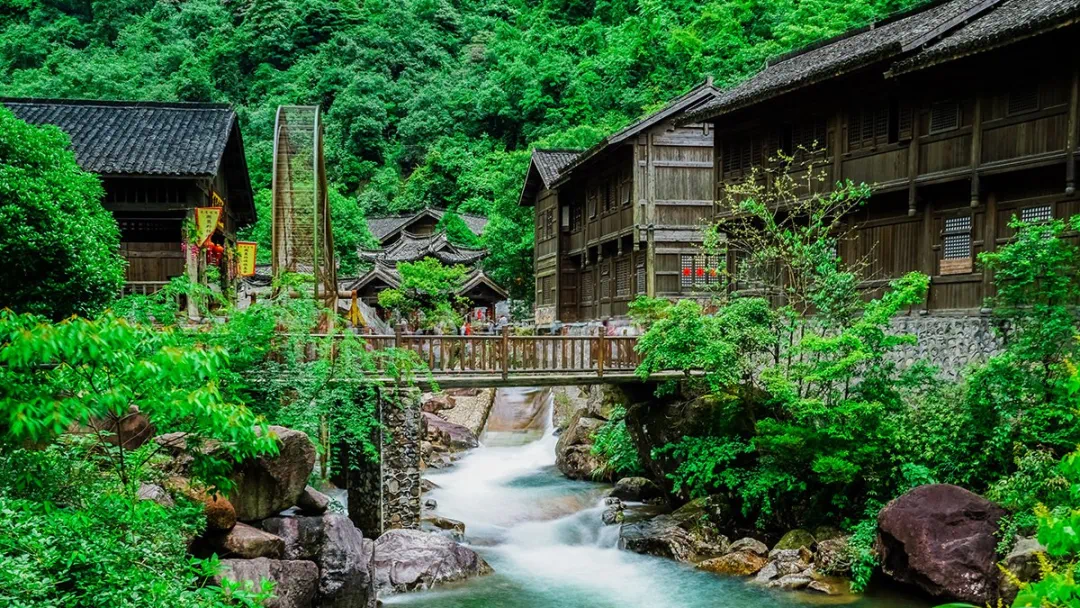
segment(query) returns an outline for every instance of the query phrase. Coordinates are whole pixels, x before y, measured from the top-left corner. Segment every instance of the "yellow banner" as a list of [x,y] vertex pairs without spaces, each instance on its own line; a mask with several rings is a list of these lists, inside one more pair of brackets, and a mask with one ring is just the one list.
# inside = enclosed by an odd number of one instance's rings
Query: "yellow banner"
[[241,276],[253,276],[255,272],[257,247],[257,243],[253,242],[244,242],[242,241],[237,243],[237,262],[238,274]]
[[222,211],[222,207],[196,207],[195,212],[197,238],[197,244],[201,246],[207,243],[217,227]]
[[212,205],[219,207],[223,207],[225,203],[223,199],[215,191],[211,191]]

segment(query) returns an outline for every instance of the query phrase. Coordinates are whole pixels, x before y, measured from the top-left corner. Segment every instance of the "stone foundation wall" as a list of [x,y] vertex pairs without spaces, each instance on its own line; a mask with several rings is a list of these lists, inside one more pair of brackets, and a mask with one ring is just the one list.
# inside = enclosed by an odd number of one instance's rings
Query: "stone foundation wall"
[[380,395],[379,412],[383,429],[377,432],[376,442],[380,455],[379,462],[371,462],[358,455],[351,455],[357,465],[351,468],[348,475],[348,509],[350,518],[367,538],[376,538],[389,528],[419,529],[421,510],[421,480],[420,469],[421,447],[421,392],[415,389],[383,388]]
[[895,359],[903,366],[908,366],[921,359],[939,367],[943,376],[955,380],[969,364],[981,362],[1000,351],[1002,345],[991,329],[990,317],[985,315],[957,316],[911,315],[894,319],[891,326],[894,332],[916,335],[918,344],[900,349]]

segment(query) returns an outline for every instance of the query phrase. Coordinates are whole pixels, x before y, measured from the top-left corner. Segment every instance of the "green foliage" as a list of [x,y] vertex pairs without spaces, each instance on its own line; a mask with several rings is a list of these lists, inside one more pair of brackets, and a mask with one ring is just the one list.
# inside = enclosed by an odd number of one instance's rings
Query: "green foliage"
[[416,315],[423,327],[433,327],[440,324],[456,327],[461,325],[463,318],[459,311],[468,303],[455,294],[463,283],[468,270],[462,265],[446,266],[434,258],[425,258],[414,263],[399,262],[397,268],[402,281],[398,288],[385,290],[379,293],[379,306],[392,310],[400,316]]
[[212,454],[193,452],[195,477],[227,491],[231,483],[226,476],[234,461],[276,450],[276,445],[263,425],[259,434],[260,420],[245,407],[223,398],[218,379],[228,364],[224,348],[191,346],[180,333],[135,324],[107,313],[95,321],[76,317],[55,324],[31,315],[20,315],[0,310],[0,401],[2,440],[12,443],[50,441],[74,425],[86,425],[124,486],[130,486],[158,447],[146,453],[128,454],[121,441],[109,441],[118,420],[137,410],[152,419],[158,433],[184,432],[192,447],[213,439],[223,446]]
[[1058,471],[1069,483],[1069,499],[1066,504],[1052,510],[1042,504],[1035,508],[1035,513],[1038,519],[1038,541],[1046,547],[1046,552],[1050,559],[1041,558],[1042,576],[1040,581],[1028,584],[1022,583],[1013,608],[1063,608],[1080,604],[1080,502],[1080,449],[1064,457],[1058,467]]
[[119,256],[119,230],[110,213],[101,206],[103,190],[97,177],[80,169],[71,150],[68,138],[55,127],[35,128],[19,120],[7,109],[0,107],[0,259],[4,260],[0,273],[0,308],[11,308],[20,312],[39,314],[57,320],[76,314],[97,314],[119,293],[124,279],[124,262]]
[[618,406],[613,409],[610,419],[595,432],[593,437],[594,441],[591,451],[593,455],[598,456],[602,462],[601,468],[594,472],[598,477],[608,477],[629,476],[639,474],[644,470],[635,445],[630,435],[625,422],[626,410],[622,406]]
[[166,509],[151,501],[132,500],[113,479],[102,477],[92,461],[92,445],[83,446],[67,441],[36,451],[5,447],[0,450],[0,604],[31,607],[61,606],[110,607],[174,606],[182,608],[214,608],[228,606],[259,606],[270,595],[271,587],[259,590],[203,586],[204,580],[217,569],[216,560],[198,560],[187,555],[187,542],[203,530],[202,506],[181,499],[176,507]]

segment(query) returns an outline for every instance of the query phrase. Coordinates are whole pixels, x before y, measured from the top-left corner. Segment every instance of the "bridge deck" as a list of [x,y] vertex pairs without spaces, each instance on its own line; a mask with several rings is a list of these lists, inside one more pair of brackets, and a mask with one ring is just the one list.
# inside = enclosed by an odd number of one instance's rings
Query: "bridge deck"
[[[536,386],[570,384],[612,384],[640,381],[633,373],[641,362],[636,349],[637,336],[513,336],[507,330],[495,335],[424,335],[406,334],[398,328],[394,335],[362,335],[369,350],[376,351],[395,348],[411,351],[430,370],[435,382],[444,387],[511,386]],[[388,375],[379,381],[392,382],[392,378]],[[670,377],[678,376],[676,372],[663,376]],[[430,385],[430,378],[422,381]]]

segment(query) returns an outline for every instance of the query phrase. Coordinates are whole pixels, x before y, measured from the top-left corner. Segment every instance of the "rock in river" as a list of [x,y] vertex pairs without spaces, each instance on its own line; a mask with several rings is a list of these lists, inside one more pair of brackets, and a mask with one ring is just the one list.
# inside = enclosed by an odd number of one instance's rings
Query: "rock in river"
[[693,563],[724,554],[727,547],[727,538],[717,532],[710,522],[708,514],[708,497],[692,501],[670,514],[658,516],[648,520],[623,525],[620,531],[619,547],[635,552],[669,558],[684,562]]
[[222,577],[232,581],[250,581],[257,589],[261,580],[265,579],[275,582],[274,597],[265,603],[266,608],[310,608],[313,604],[317,588],[319,575],[318,568],[314,562],[299,560],[280,560],[264,558],[256,559],[221,559],[221,574],[211,580],[216,584],[220,584]]
[[621,479],[616,482],[612,491],[611,496],[627,501],[641,502],[664,497],[664,493],[662,489],[649,479],[642,477],[629,477]]
[[236,485],[230,495],[230,500],[235,508],[237,517],[240,521],[251,521],[264,519],[295,505],[304,491],[315,462],[315,449],[305,433],[278,426],[270,426],[269,430],[275,435],[278,441],[279,453],[275,456],[262,456],[244,461],[235,468],[232,478]]
[[379,593],[392,593],[426,589],[438,584],[451,582],[491,573],[491,567],[474,551],[440,535],[413,530],[395,529],[386,532],[375,541],[375,584]]

